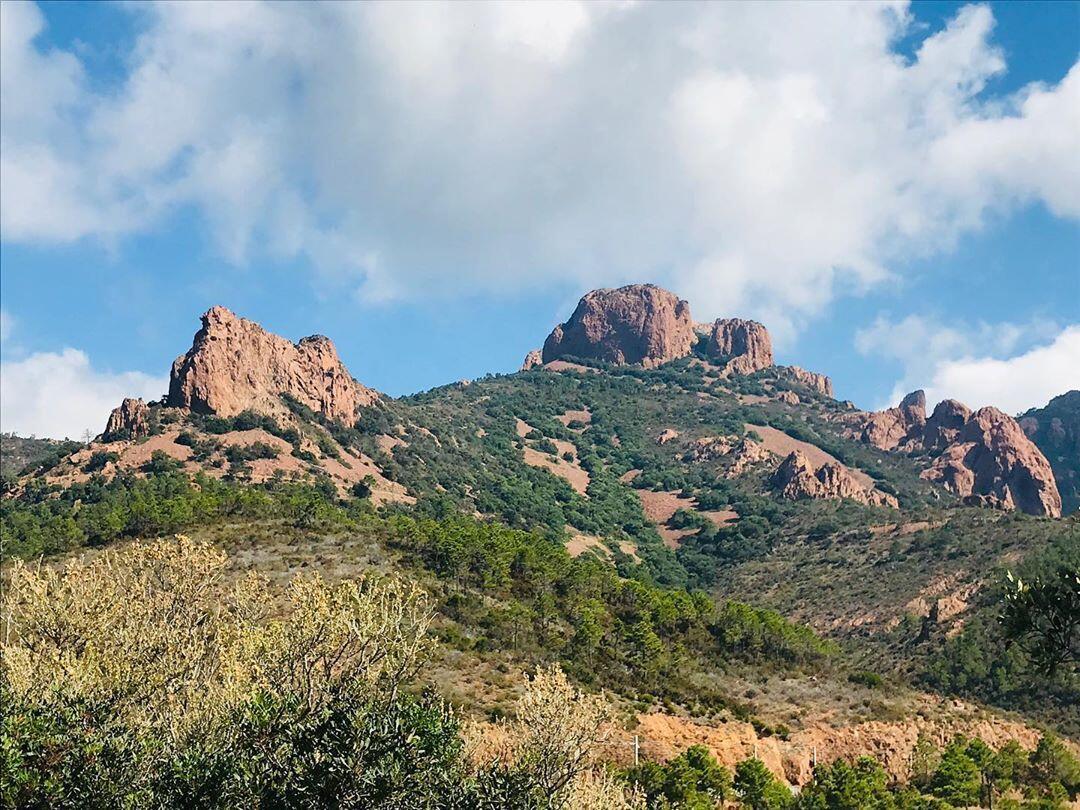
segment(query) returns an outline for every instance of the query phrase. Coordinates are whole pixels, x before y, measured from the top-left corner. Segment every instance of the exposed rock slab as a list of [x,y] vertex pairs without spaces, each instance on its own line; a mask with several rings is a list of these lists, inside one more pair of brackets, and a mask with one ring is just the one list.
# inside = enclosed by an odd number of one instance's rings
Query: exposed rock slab
[[359,409],[374,404],[379,394],[355,381],[344,367],[332,342],[326,337],[317,335],[305,338],[296,344],[266,331],[256,323],[239,317],[223,307],[214,307],[203,316],[201,329],[196,333],[192,348],[173,363],[168,400],[169,404],[197,412],[229,417],[249,409],[272,414],[282,411],[281,397],[285,393],[325,417],[347,424],[354,424]]
[[832,398],[834,394],[833,386],[831,380],[828,376],[814,372],[808,371],[797,366],[783,367],[783,374],[791,380],[812,390],[824,396]]
[[527,354],[523,362],[520,371],[526,371],[543,365],[543,354],[541,349],[534,349]]

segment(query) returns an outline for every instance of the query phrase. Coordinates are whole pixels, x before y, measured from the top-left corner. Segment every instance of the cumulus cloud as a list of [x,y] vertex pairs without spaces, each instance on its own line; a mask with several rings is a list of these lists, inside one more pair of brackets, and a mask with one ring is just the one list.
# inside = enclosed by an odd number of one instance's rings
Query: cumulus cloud
[[12,361],[5,359],[0,368],[0,425],[3,431],[28,436],[81,439],[87,430],[94,436],[102,431],[109,413],[125,397],[159,398],[167,390],[168,380],[137,372],[113,373],[94,368],[85,352],[70,347],[58,352],[40,352]]
[[1044,322],[945,325],[931,318],[910,316],[894,322],[882,317],[856,334],[856,347],[862,354],[886,357],[900,362],[904,372],[886,402],[879,403],[879,408],[896,404],[904,394],[917,388],[923,388],[931,405],[945,398],[957,399],[974,408],[991,405],[1013,414],[1045,404],[1049,399],[1070,389],[1080,388],[1080,324],[1062,327]]
[[237,3],[124,6],[142,18],[124,77],[104,92],[91,87],[77,55],[39,46],[43,16],[29,3],[3,3],[2,236],[15,241],[111,240],[149,228],[183,207],[202,213],[222,254],[238,264],[270,255],[308,262],[325,283],[348,284],[367,300],[524,289],[566,281],[582,287],[633,280],[658,280],[693,300],[699,318],[734,312],[758,316],[784,334],[793,334],[840,293],[880,285],[898,259],[946,248],[992,213],[1039,201],[1060,216],[1080,216],[1080,157],[1073,146],[1080,106],[1080,67],[1055,85],[1030,85],[1011,98],[984,98],[987,83],[1006,69],[988,6],[964,6],[943,30],[924,37],[912,60],[896,52],[901,37],[918,33],[905,3],[619,4],[571,2],[458,4],[273,4]]

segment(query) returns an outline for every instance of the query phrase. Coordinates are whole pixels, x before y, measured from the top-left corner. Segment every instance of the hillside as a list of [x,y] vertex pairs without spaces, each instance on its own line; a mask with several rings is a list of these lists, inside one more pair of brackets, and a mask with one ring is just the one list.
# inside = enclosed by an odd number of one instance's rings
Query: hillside
[[[811,752],[831,757],[873,753],[903,780],[919,734],[972,733],[1034,745],[1033,722],[1080,735],[1080,685],[1074,670],[1036,677],[1020,649],[1006,646],[995,621],[1006,569],[1027,577],[1080,563],[1080,521],[1064,518],[1050,464],[1010,416],[943,402],[928,416],[921,392],[878,414],[835,400],[827,376],[774,364],[768,332],[752,321],[692,322],[688,306],[656,287],[593,292],[517,374],[486,376],[393,400],[353,380],[324,336],[289,342],[219,307],[207,313],[190,349],[173,365],[169,395],[162,402],[123,401],[94,443],[36,463],[0,503],[5,557],[93,558],[103,546],[183,531],[229,552],[228,581],[252,569],[281,584],[296,571],[320,571],[333,582],[371,572],[395,572],[421,584],[435,602],[438,648],[427,675],[444,696],[478,717],[499,717],[513,709],[516,670],[557,661],[579,685],[608,689],[653,756],[669,758],[698,738],[729,766],[760,750],[774,772],[795,785],[812,779]],[[1027,433],[1043,443],[1043,422],[1048,414],[1025,415]]]
[[1063,512],[1067,514],[1080,510],[1080,391],[1074,390],[1053,398],[1045,407],[1031,409],[1020,416],[1018,421],[1025,432],[1042,451],[1050,462],[1062,498]]

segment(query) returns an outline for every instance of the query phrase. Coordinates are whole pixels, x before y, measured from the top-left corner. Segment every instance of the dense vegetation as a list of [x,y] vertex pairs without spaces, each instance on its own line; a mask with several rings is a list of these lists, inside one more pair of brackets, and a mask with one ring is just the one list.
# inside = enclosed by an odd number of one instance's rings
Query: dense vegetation
[[[299,808],[710,808],[732,799],[743,807],[769,810],[1002,806],[1058,807],[1080,790],[1080,764],[1061,742],[1046,735],[1030,754],[1012,742],[995,751],[978,739],[956,738],[941,750],[920,739],[909,782],[901,785],[870,758],[819,766],[797,797],[755,757],[739,762],[731,774],[699,746],[664,764],[649,762],[619,771],[603,761],[604,746],[619,720],[605,697],[576,690],[557,667],[540,668],[525,685],[512,716],[493,723],[462,722],[419,677],[431,647],[432,605],[419,587],[399,578],[375,577],[331,583],[317,575],[298,576],[282,591],[254,572],[228,587],[222,577],[226,557],[210,545],[179,538],[123,547],[63,568],[13,565],[4,592],[4,665],[0,687],[6,711],[0,724],[0,797],[6,807],[93,808],[169,806]],[[417,524],[396,527],[399,533],[426,532]]]

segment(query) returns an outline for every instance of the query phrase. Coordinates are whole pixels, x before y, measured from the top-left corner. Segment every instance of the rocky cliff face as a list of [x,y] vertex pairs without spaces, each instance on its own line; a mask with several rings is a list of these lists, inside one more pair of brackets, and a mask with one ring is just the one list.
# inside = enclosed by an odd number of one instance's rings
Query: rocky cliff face
[[725,371],[735,374],[750,374],[762,369],[771,367],[774,363],[771,339],[765,327],[758,322],[739,319],[718,319],[713,324],[708,338],[706,350],[710,357],[726,364]]
[[1050,464],[1041,452],[1027,437],[1016,420],[994,408],[984,408],[974,413],[957,400],[943,400],[927,418],[924,392],[916,391],[905,397],[897,407],[869,414],[858,414],[851,417],[854,428],[848,433],[883,450],[929,454],[933,459],[922,477],[936,482],[975,505],[987,505],[1005,509],[1018,509],[1031,514],[1057,516],[1061,514],[1061,500]]
[[124,439],[134,439],[149,435],[150,431],[149,416],[149,408],[142,399],[124,398],[120,406],[111,411],[104,431],[101,437],[102,441],[112,441]]
[[542,358],[544,363],[570,356],[594,359],[615,363],[639,363],[651,367],[689,354],[696,340],[689,304],[671,293],[653,285],[632,285],[621,288],[595,290],[583,297],[569,320],[555,328],[544,344]]
[[267,413],[281,412],[281,396],[287,394],[325,417],[347,424],[354,424],[358,409],[375,403],[379,395],[353,380],[339,358],[333,343],[324,336],[306,337],[296,344],[266,331],[256,323],[238,317],[224,307],[214,307],[203,316],[201,329],[196,333],[192,348],[173,363],[167,404],[172,406],[228,417],[249,409]]
[[1043,453],[1051,465],[1062,500],[1062,510],[1064,514],[1070,514],[1080,508],[1080,390],[1073,390],[1052,399],[1046,406],[1029,410],[1020,418],[1019,422],[1026,435]]
[[1035,515],[1061,516],[1061,499],[1048,461],[1026,436],[1016,421],[996,408],[986,407],[975,412],[960,429],[953,443],[949,444],[923,475],[925,479],[936,481],[974,504],[996,506],[1007,510],[1017,509]]
[[782,368],[782,373],[791,380],[808,388],[824,396],[832,398],[834,394],[833,386],[830,378],[825,375],[805,370],[797,366],[790,366]]
[[899,406],[866,415],[861,437],[863,441],[884,450],[891,450],[908,441],[910,435],[915,434],[920,435],[926,423],[926,407],[925,394],[921,389],[905,396]]
[[892,495],[864,487],[843,466],[829,461],[815,470],[807,457],[797,450],[787,456],[773,475],[772,481],[783,497],[794,500],[810,498],[816,499],[847,498],[866,504],[891,506],[895,509],[898,505],[896,498]]

